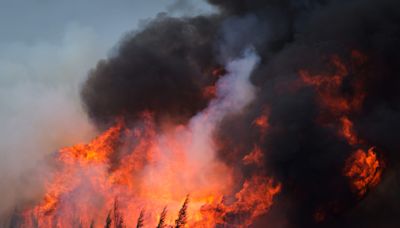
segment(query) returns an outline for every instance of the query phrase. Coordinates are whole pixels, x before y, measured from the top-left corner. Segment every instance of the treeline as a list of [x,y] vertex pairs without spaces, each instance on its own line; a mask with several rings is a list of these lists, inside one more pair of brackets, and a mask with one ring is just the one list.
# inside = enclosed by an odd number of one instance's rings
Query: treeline
[[[168,207],[164,207],[162,211],[156,228],[184,228],[187,223],[187,212],[189,201],[189,195],[187,195],[183,204],[179,211],[177,219],[175,221],[175,225],[166,224],[167,208]],[[118,200],[115,198],[113,207],[108,213],[105,221],[104,222],[104,228],[126,228],[125,220],[120,210]],[[23,217],[17,210],[14,213],[10,222],[10,228],[20,228],[28,226],[32,228],[39,228],[39,223],[37,218],[33,215],[28,218],[31,221],[29,222],[23,220],[28,219]],[[136,222],[136,228],[143,228],[145,225],[145,211],[142,209]],[[72,222],[72,226],[78,228],[85,228],[81,220],[76,220]],[[96,222],[92,221],[89,226],[91,228],[95,228],[95,223]]]
[[[161,212],[157,227],[155,228],[184,228],[187,223],[187,212],[189,201],[189,194],[185,199],[185,200],[180,210],[179,209],[178,217],[175,221],[175,225],[174,226],[166,224],[167,208],[168,207],[164,207],[163,211]],[[118,201],[115,199],[113,209],[109,211],[105,223],[104,228],[125,228],[124,219],[119,209]],[[143,228],[145,224],[145,218],[144,220],[145,213],[144,209],[140,213],[136,223],[136,228]],[[92,223],[90,227],[94,227],[94,223]]]

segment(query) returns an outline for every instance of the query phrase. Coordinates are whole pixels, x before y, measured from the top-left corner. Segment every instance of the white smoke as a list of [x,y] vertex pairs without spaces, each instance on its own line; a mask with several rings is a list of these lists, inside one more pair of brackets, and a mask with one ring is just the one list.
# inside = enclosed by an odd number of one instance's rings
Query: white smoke
[[[259,62],[259,57],[252,49],[248,49],[242,56],[226,64],[227,73],[216,84],[216,96],[205,109],[193,117],[186,126],[178,126],[168,127],[164,132],[157,136],[151,150],[156,151],[157,158],[145,167],[141,181],[134,182],[142,185],[143,189],[151,189],[151,195],[158,196],[154,202],[147,202],[146,206],[153,206],[157,204],[161,208],[167,205],[170,210],[175,213],[181,205],[181,201],[187,193],[191,195],[191,206],[194,211],[198,212],[201,206],[207,202],[195,201],[208,196],[231,195],[234,183],[232,169],[218,159],[216,155],[218,148],[215,141],[214,133],[221,121],[228,115],[237,114],[244,110],[246,106],[250,104],[255,97],[256,90],[249,79],[252,72]],[[159,199],[166,195],[170,197],[166,202]],[[138,199],[146,199],[146,196],[137,195]],[[179,183],[179,187],[174,185]]]
[[[227,64],[226,69],[228,73],[217,82],[216,87],[217,97],[211,101],[208,107],[203,111],[191,119],[190,124],[190,128],[195,140],[189,151],[193,152],[189,155],[194,157],[194,159],[200,159],[200,157],[207,157],[213,159],[214,147],[212,142],[214,130],[222,119],[227,115],[234,114],[239,112],[255,98],[255,88],[251,83],[249,79],[251,73],[259,61],[259,58],[255,52],[251,49],[247,49],[241,58],[234,60]],[[209,145],[210,148],[205,149],[203,145]],[[209,156],[204,156],[206,154]]]
[[47,169],[44,160],[59,148],[79,142],[86,141],[93,136],[94,131],[81,107],[79,97],[79,84],[85,78],[88,71],[104,53],[104,48],[100,48],[93,30],[74,24],[67,27],[63,40],[60,44],[38,43],[30,45],[23,43],[14,43],[1,46],[0,63],[0,118],[1,122],[0,135],[0,193],[1,197],[0,210],[0,226],[8,222],[1,218],[10,213],[21,203],[35,199],[40,192],[43,185],[42,181]]

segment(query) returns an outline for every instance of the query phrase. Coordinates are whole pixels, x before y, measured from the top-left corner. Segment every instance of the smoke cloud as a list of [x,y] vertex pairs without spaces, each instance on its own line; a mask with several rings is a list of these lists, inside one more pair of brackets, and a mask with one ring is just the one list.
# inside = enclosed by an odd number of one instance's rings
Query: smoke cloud
[[0,166],[1,203],[0,208],[0,226],[7,227],[10,215],[25,203],[33,202],[42,194],[44,181],[50,174],[49,160],[54,152],[60,148],[78,142],[87,140],[94,136],[95,130],[81,107],[79,96],[79,85],[85,77],[88,69],[100,55],[96,39],[93,31],[77,24],[70,24],[66,29],[63,42],[58,45],[43,43],[31,45],[20,43],[1,46],[0,65],[0,105],[0,117],[2,124],[0,135],[1,139],[0,148],[1,153]]
[[[399,201],[400,148],[397,132],[400,126],[400,67],[399,45],[400,35],[400,2],[393,0],[339,0],[267,0],[207,0],[217,10],[211,14],[177,17],[162,12],[154,19],[142,23],[141,28],[125,35],[109,57],[98,62],[82,82],[82,77],[54,82],[49,79],[54,74],[82,75],[86,66],[94,64],[97,54],[86,56],[75,55],[83,48],[96,49],[89,38],[77,31],[66,34],[65,51],[42,59],[41,50],[52,47],[43,46],[33,50],[26,67],[0,60],[8,75],[23,75],[32,72],[49,80],[15,84],[11,78],[6,78],[0,92],[4,109],[0,114],[2,119],[7,120],[2,135],[1,151],[6,151],[1,168],[0,184],[13,183],[0,191],[10,199],[0,207],[0,212],[8,210],[23,199],[32,199],[33,191],[14,192],[25,179],[19,180],[26,170],[36,167],[43,157],[19,152],[34,153],[51,152],[55,147],[84,140],[94,132],[79,106],[79,98],[89,118],[97,129],[103,130],[120,118],[132,126],[141,121],[144,113],[151,113],[160,132],[168,124],[186,129],[190,143],[182,145],[190,158],[198,162],[198,167],[193,167],[206,184],[216,180],[208,177],[210,170],[218,172],[225,169],[202,168],[211,163],[233,168],[245,180],[258,175],[274,177],[282,186],[282,190],[268,214],[260,216],[253,227],[357,227],[398,227]],[[375,188],[367,188],[361,198],[355,194],[344,171],[346,161],[356,150],[375,149],[384,170],[381,183]],[[149,166],[143,170],[150,176],[139,183],[152,186],[152,177],[165,172]],[[197,11],[182,1],[177,1],[168,10]],[[164,157],[168,155],[168,146],[163,144],[165,138],[161,137],[156,139]],[[255,147],[262,162],[246,162]],[[182,190],[191,190],[193,182],[183,181]],[[80,97],[73,94],[76,85],[80,85]],[[84,40],[83,45],[74,46],[75,39]],[[165,137],[186,137],[182,134],[164,135]],[[44,59],[52,59],[55,63],[39,62]],[[53,70],[50,74],[43,74],[48,67]],[[243,57],[243,49],[252,48]],[[351,122],[351,127],[346,128],[344,121]],[[246,186],[242,181],[233,187]],[[27,168],[22,170],[14,167],[21,165]],[[73,125],[79,125],[79,133]],[[71,65],[60,64],[70,61]],[[348,139],[355,135],[357,140]]]
[[[339,1],[318,0],[314,1],[251,1],[237,0],[233,1],[209,0],[221,11],[215,15],[190,18],[173,18],[161,16],[147,25],[142,31],[125,37],[116,56],[102,62],[93,70],[82,91],[82,97],[91,118],[100,123],[119,115],[125,116],[131,119],[144,110],[151,110],[160,118],[176,118],[186,120],[206,106],[208,100],[201,96],[202,89],[214,83],[207,71],[230,59],[236,58],[244,47],[252,44],[261,57],[260,64],[250,78],[257,89],[256,98],[244,113],[237,115],[226,116],[218,127],[218,139],[226,143],[219,153],[219,157],[232,166],[241,166],[235,158],[245,156],[259,139],[259,135],[254,133],[253,120],[263,113],[268,112],[270,128],[261,141],[266,168],[262,171],[277,177],[279,181],[286,184],[280,200],[268,216],[260,220],[260,227],[285,213],[286,223],[278,223],[281,227],[348,226],[359,224],[370,228],[384,223],[387,227],[398,227],[394,214],[400,210],[395,204],[399,198],[387,192],[398,188],[398,155],[399,148],[395,131],[400,126],[396,119],[399,115],[399,80],[394,76],[399,74],[398,52],[400,3],[392,0],[376,1],[365,0]],[[329,128],[317,120],[327,115],[334,119],[336,114],[321,106],[315,87],[299,86],[299,71],[304,69],[316,74],[335,74],[337,68],[332,62],[332,56],[338,56],[349,71],[336,95],[348,99],[356,94],[355,82],[362,81],[365,96],[360,110],[347,113],[354,122],[354,128],[358,135],[370,145],[375,145],[388,160],[386,176],[377,190],[368,195],[361,203],[354,199],[343,174],[344,161],[354,150],[351,145],[337,135],[338,121],[331,121]],[[329,215],[322,223],[316,222],[315,213],[321,206]],[[368,57],[365,64],[358,64],[354,50]],[[384,211],[387,206],[393,213],[381,213],[369,216],[372,210]],[[254,170],[242,167],[245,175],[250,175]]]

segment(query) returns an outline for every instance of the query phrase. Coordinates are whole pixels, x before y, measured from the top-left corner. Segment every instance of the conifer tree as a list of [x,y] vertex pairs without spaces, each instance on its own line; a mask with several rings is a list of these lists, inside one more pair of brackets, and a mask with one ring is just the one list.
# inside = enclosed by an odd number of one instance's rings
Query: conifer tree
[[144,226],[144,212],[142,209],[141,211],[137,221],[137,225],[136,228],[143,228]]
[[187,195],[185,200],[179,212],[179,214],[177,220],[175,222],[175,228],[184,228],[187,222],[187,211],[189,200],[189,195]]
[[158,225],[157,224],[157,228],[164,228],[165,224],[165,221],[167,213],[167,207],[164,207],[163,211],[161,213]]
[[106,221],[105,228],[111,228],[112,219],[111,218],[111,212],[110,210],[107,216]]

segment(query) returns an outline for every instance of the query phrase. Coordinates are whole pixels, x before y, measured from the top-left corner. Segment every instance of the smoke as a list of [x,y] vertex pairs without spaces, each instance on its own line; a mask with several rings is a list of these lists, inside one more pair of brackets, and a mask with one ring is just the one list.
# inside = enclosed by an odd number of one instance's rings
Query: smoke
[[[216,154],[213,140],[214,132],[222,119],[226,116],[240,113],[255,97],[255,89],[249,80],[250,75],[259,60],[257,55],[250,50],[247,50],[244,55],[243,59],[235,60],[229,63],[226,68],[229,73],[218,81],[216,85],[217,97],[211,101],[207,108],[192,118],[189,123],[189,127],[193,135],[192,137],[193,144],[189,150],[188,156],[193,157],[193,161],[199,160],[200,156],[204,156],[207,159],[214,159]],[[202,164],[207,165],[207,160]],[[207,149],[206,150],[207,146],[211,148]]]
[[168,14],[176,16],[182,16],[191,17],[195,16],[208,14],[215,13],[215,10],[210,5],[205,2],[201,1],[189,0],[176,0],[171,4],[166,7]]
[[63,42],[58,45],[43,43],[29,45],[22,43],[15,43],[1,46],[0,63],[0,105],[0,117],[2,124],[0,132],[1,141],[0,146],[1,155],[0,164],[0,193],[1,197],[0,214],[0,226],[6,227],[8,215],[26,203],[36,200],[42,193],[44,181],[48,175],[50,169],[47,162],[53,152],[62,147],[81,141],[85,141],[94,136],[95,129],[88,120],[81,107],[78,90],[79,84],[85,76],[88,67],[94,64],[100,54],[93,31],[72,23],[65,31]]
[[[166,206],[172,211],[178,211],[181,203],[181,197],[190,192],[194,205],[189,208],[191,213],[199,213],[200,208],[204,202],[204,198],[217,197],[230,194],[233,189],[233,183],[231,175],[232,168],[228,167],[216,157],[217,147],[214,140],[214,135],[216,128],[222,119],[226,116],[240,113],[255,97],[255,89],[249,80],[251,73],[258,63],[258,56],[250,48],[239,58],[227,63],[227,74],[216,82],[216,97],[212,99],[207,107],[189,120],[188,125],[176,125],[169,123],[162,126],[154,125],[152,114],[146,113],[147,117],[137,120],[128,130],[114,127],[87,145],[66,148],[60,151],[60,161],[70,161],[60,166],[55,176],[55,180],[51,188],[57,190],[48,194],[57,196],[55,207],[47,211],[48,215],[43,218],[44,222],[49,219],[50,223],[39,223],[39,226],[47,226],[55,221],[50,217],[54,214],[58,223],[68,226],[79,224],[86,226],[93,222],[101,225],[105,220],[110,201],[116,196],[121,203],[121,210],[125,216],[138,216],[139,211],[135,211],[130,208],[145,207],[151,211],[147,214],[146,225],[153,225],[157,210]],[[124,220],[128,226],[134,226],[134,220]],[[29,226],[29,215],[25,223],[15,222],[17,226],[21,224]],[[82,163],[76,156],[82,156],[87,161]],[[88,151],[94,154],[90,158],[84,154]],[[108,164],[109,159],[113,159],[114,164]],[[105,162],[93,162],[93,158],[97,161]],[[178,183],[180,188],[175,188]]]
[[[256,137],[242,132],[251,132],[251,123],[262,111],[263,107],[268,108],[269,112],[270,127],[262,147],[266,156],[266,167],[286,185],[281,205],[274,208],[278,211],[279,207],[286,208],[284,213],[288,214],[289,222],[288,226],[299,227],[322,226],[334,227],[353,226],[373,227],[382,224],[386,227],[398,227],[394,214],[400,210],[397,206],[398,198],[389,192],[399,188],[398,177],[398,143],[392,140],[399,122],[393,118],[398,115],[398,92],[399,81],[393,76],[398,74],[398,47],[399,32],[398,1],[354,1],[342,2],[324,3],[315,9],[291,13],[286,18],[293,26],[284,46],[277,51],[271,48],[272,56],[258,50],[262,56],[267,56],[269,61],[260,66],[251,77],[261,91],[251,111],[237,118],[226,119],[226,123],[220,128],[223,140],[235,142],[246,142],[249,149],[256,140]],[[322,126],[317,121],[323,110],[318,103],[318,94],[311,88],[296,89],[299,79],[298,72],[302,69],[307,69],[316,74],[327,73],[336,71],[329,62],[332,55],[339,55],[350,69],[348,74],[349,80],[339,89],[342,96],[349,97],[356,92],[350,86],[358,80],[364,81],[365,100],[362,110],[352,115],[357,133],[369,143],[380,148],[388,161],[387,174],[382,184],[360,203],[351,201],[344,202],[349,196],[345,189],[346,182],[340,175],[343,162],[352,150],[348,145],[326,126]],[[217,4],[230,14],[249,15],[257,15],[259,9],[275,7],[278,12],[283,5],[262,1],[218,1]],[[317,208],[325,204],[331,204],[330,214],[335,214],[335,210],[340,212],[321,224],[316,223],[313,216]],[[351,50],[359,50],[367,56],[368,60],[362,67],[355,67],[351,55]],[[222,152],[223,157],[238,145],[234,144]],[[291,9],[290,1],[286,1],[285,9]],[[390,212],[383,212],[384,208],[390,208]],[[340,190],[337,186],[344,186]]]
[[[185,126],[156,138],[158,149],[169,163],[174,159],[169,152],[175,150],[166,142],[170,138],[191,143],[181,145],[189,159],[197,162],[193,172],[177,174],[182,181],[181,194],[218,182],[228,167],[239,171],[244,179],[260,174],[275,177],[282,185],[282,191],[268,214],[258,219],[253,226],[262,228],[271,223],[276,227],[396,227],[400,225],[396,216],[400,213],[398,192],[400,188],[399,180],[400,164],[398,136],[400,109],[399,51],[400,29],[400,2],[393,0],[351,0],[347,1],[319,0],[207,0],[219,11],[206,15],[175,17],[162,13],[154,19],[143,23],[141,28],[124,36],[110,57],[98,62],[82,83],[87,65],[93,65],[99,55],[80,56],[76,53],[90,53],[96,49],[89,32],[73,31],[68,33],[61,49],[66,51],[49,56],[54,47],[44,45],[31,49],[24,66],[0,60],[5,75],[37,75],[33,83],[27,77],[16,83],[12,77],[2,78],[1,95],[2,108],[0,117],[5,123],[1,132],[2,139],[1,150],[5,151],[0,168],[2,189],[0,193],[8,199],[0,206],[0,213],[8,211],[20,202],[33,199],[39,185],[34,177],[26,188],[25,174],[36,168],[39,161],[58,147],[86,139],[93,131],[79,105],[79,97],[91,121],[100,129],[110,126],[120,116],[131,126],[141,120],[143,113],[151,113],[161,130],[167,122],[173,126]],[[343,171],[346,159],[359,147],[365,149],[373,145],[385,165],[382,182],[360,199],[355,196]],[[141,185],[154,186],[158,176],[167,173],[173,163],[154,167],[147,165]],[[343,116],[352,120],[356,134],[361,140],[354,145],[339,133]],[[262,153],[262,165],[243,164],[243,160],[256,145]],[[339,86],[306,83],[301,73],[323,80],[339,79]],[[168,8],[173,13],[180,11],[198,12],[195,7],[180,0]],[[261,133],[255,126],[255,120],[261,115],[267,120],[265,132]],[[350,107],[343,108],[330,104],[339,100]],[[81,84],[80,97],[72,92]],[[243,51],[251,45],[252,49],[243,55]],[[78,75],[73,80],[64,75]],[[350,103],[360,97],[362,102]]]
[[[217,156],[218,146],[214,139],[215,131],[220,122],[225,116],[238,114],[245,110],[246,106],[254,99],[255,89],[249,80],[251,73],[257,65],[259,60],[258,56],[253,51],[249,49],[238,58],[227,63],[226,68],[228,73],[216,83],[217,96],[211,100],[207,107],[189,120],[187,126],[174,126],[165,130],[158,135],[156,141],[156,147],[160,154],[157,161],[152,164],[147,164],[144,170],[144,175],[139,183],[143,183],[143,189],[152,189],[153,193],[157,195],[172,194],[179,199],[189,192],[193,198],[204,198],[208,194],[212,194],[216,192],[221,192],[225,194],[230,194],[235,184],[232,179],[231,175],[233,170],[221,161]],[[154,201],[145,206],[149,207],[153,204],[159,204],[160,208],[164,202],[158,196]],[[179,190],[168,183],[180,183]],[[166,201],[171,211],[176,205],[171,205],[171,201]],[[172,171],[173,175],[165,175]],[[147,221],[151,224],[151,219]],[[142,196],[144,200],[147,197]]]
[[124,38],[118,49],[118,54],[112,58],[99,62],[97,67],[90,74],[82,90],[82,98],[91,117],[99,123],[112,119],[118,116],[124,116],[128,119],[136,119],[143,110],[148,110],[154,112],[156,119],[173,118],[180,122],[185,121],[199,111],[205,108],[208,102],[207,98],[203,96],[203,88],[208,85],[212,85],[215,80],[211,74],[213,67],[218,66],[213,53],[213,41],[215,37],[217,26],[214,22],[219,19],[212,17],[199,16],[194,18],[172,18],[160,14],[156,19],[150,22],[144,29]]
[[[203,89],[215,83],[210,70],[238,57],[244,48],[251,45],[260,56],[260,63],[251,76],[252,83],[256,87],[255,100],[239,114],[224,116],[218,127],[218,140],[227,142],[217,155],[229,165],[242,167],[245,176],[255,171],[240,164],[241,160],[260,139],[253,126],[254,119],[264,113],[268,113],[270,127],[261,140],[261,148],[264,154],[265,168],[262,172],[271,174],[284,184],[284,189],[276,205],[269,215],[259,221],[260,226],[276,220],[275,216],[288,222],[278,224],[285,227],[346,226],[361,224],[365,227],[373,227],[383,223],[388,227],[398,227],[394,214],[400,210],[396,204],[398,197],[388,192],[398,188],[398,150],[397,136],[399,109],[398,51],[399,31],[399,3],[393,0],[375,1],[370,0],[334,1],[323,0],[307,1],[208,0],[219,9],[219,13],[206,16],[175,18],[160,16],[141,30],[126,37],[120,45],[117,55],[100,63],[91,73],[82,90],[82,97],[89,115],[100,125],[117,116],[124,116],[128,119],[136,119],[138,114],[145,110],[153,111],[158,119],[177,119],[184,122],[204,108],[210,100],[201,95]],[[353,86],[360,80],[366,95],[360,110],[346,113],[353,120],[356,134],[370,145],[375,145],[387,160],[387,174],[379,187],[360,202],[354,199],[342,170],[347,157],[353,152],[354,148],[336,133],[340,127],[333,114],[318,101],[320,94],[313,88],[299,85],[299,70],[309,70],[312,74],[333,75],[337,70],[330,60],[334,55],[338,56],[350,71],[336,95],[350,99],[357,91]],[[321,223],[315,221],[315,212],[321,208],[330,215]],[[355,49],[367,57],[366,63],[360,65],[352,54]],[[330,128],[317,120],[331,115]],[[393,213],[374,213],[390,207]]]

